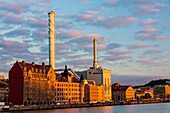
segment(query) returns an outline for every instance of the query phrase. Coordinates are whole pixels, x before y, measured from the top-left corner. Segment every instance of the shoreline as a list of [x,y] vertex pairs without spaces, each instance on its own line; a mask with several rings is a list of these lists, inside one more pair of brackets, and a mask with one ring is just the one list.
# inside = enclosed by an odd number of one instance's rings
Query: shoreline
[[111,106],[126,105],[133,105],[148,104],[165,103],[169,103],[170,101],[170,100],[166,101],[161,101],[157,102],[159,101],[145,102],[144,101],[139,103],[118,103],[120,104],[116,103],[98,103],[82,104],[68,104],[54,105],[50,105],[34,106],[25,106],[15,107],[11,107],[7,110],[3,110],[1,107],[0,112],[7,112],[22,111],[26,111],[30,110],[28,111],[40,110],[44,110],[57,109],[61,109],[76,108],[91,107],[96,107],[107,106]]

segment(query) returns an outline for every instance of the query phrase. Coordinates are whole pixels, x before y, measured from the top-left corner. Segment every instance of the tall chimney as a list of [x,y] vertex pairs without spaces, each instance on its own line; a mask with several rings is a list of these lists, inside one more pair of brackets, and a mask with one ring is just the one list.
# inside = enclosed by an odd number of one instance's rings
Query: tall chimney
[[98,67],[97,54],[97,48],[96,43],[96,39],[94,39],[93,42],[93,54],[94,56],[93,67],[95,69],[99,68]]
[[48,13],[49,19],[49,25],[48,23],[49,29],[49,65],[53,65],[52,66],[55,70],[55,35],[56,37],[55,28],[55,13],[52,11]]

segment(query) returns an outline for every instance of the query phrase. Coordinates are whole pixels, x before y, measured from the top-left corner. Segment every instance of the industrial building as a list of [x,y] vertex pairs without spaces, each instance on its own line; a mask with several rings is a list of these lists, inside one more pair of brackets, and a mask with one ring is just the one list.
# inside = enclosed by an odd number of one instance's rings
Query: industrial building
[[90,80],[94,80],[96,83],[96,85],[103,85],[104,87],[105,102],[106,101],[111,101],[111,71],[106,69],[104,69],[100,67],[98,67],[97,54],[97,48],[96,39],[94,39],[93,42],[93,57],[94,55],[93,63],[93,67],[90,67],[87,71],[87,79]]
[[55,40],[56,36],[55,29],[55,13],[52,11],[48,13],[49,19],[49,65],[45,65],[45,63],[39,64],[35,64],[34,62],[30,63],[28,63],[24,61],[20,62],[17,61],[10,70],[9,73],[9,103],[15,105],[34,105],[34,104],[38,105],[62,103],[70,103],[68,104],[77,103],[92,102],[109,101],[111,98],[111,91],[110,87],[111,81],[110,70],[106,70],[101,68],[98,68],[97,59],[97,54],[96,41],[94,38],[94,66],[88,70],[86,75],[88,76],[89,80],[84,79],[84,77],[82,74],[80,78],[72,69],[67,69],[67,66],[65,66],[65,69],[56,69],[55,64]]

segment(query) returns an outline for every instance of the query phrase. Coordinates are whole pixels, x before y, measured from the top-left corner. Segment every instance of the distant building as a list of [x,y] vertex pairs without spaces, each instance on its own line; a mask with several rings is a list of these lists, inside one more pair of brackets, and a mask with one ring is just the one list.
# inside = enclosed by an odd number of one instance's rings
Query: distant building
[[126,85],[121,86],[120,84],[116,83],[117,84],[113,84],[112,87],[112,100],[115,101],[125,101],[134,100],[135,98],[135,90],[131,87],[133,86],[129,85],[125,86]]
[[154,91],[149,88],[141,87],[143,88],[139,88],[135,90],[135,97],[137,100],[144,99],[153,99],[154,97]]
[[168,85],[155,85],[154,88],[154,92],[155,98],[170,98],[170,86]]
[[18,105],[24,105],[43,104],[51,104],[55,102],[55,83],[56,77],[52,66],[43,64],[42,62],[42,65],[35,64],[34,62],[32,63],[26,63],[25,61],[19,62],[17,61],[10,70],[9,73],[9,104]]
[[0,82],[0,102],[7,102],[8,96],[8,88],[9,84],[8,83],[9,81],[5,79],[1,79]]

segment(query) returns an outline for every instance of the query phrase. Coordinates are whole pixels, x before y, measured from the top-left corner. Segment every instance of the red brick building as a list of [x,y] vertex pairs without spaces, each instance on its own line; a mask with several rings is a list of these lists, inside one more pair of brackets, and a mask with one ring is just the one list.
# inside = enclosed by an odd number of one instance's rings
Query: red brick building
[[46,65],[43,63],[40,65],[33,63],[26,63],[25,61],[19,62],[17,61],[13,66],[9,72],[9,104],[18,105],[24,105],[43,104],[51,104],[55,102],[55,83],[56,77],[52,66],[48,65]]

